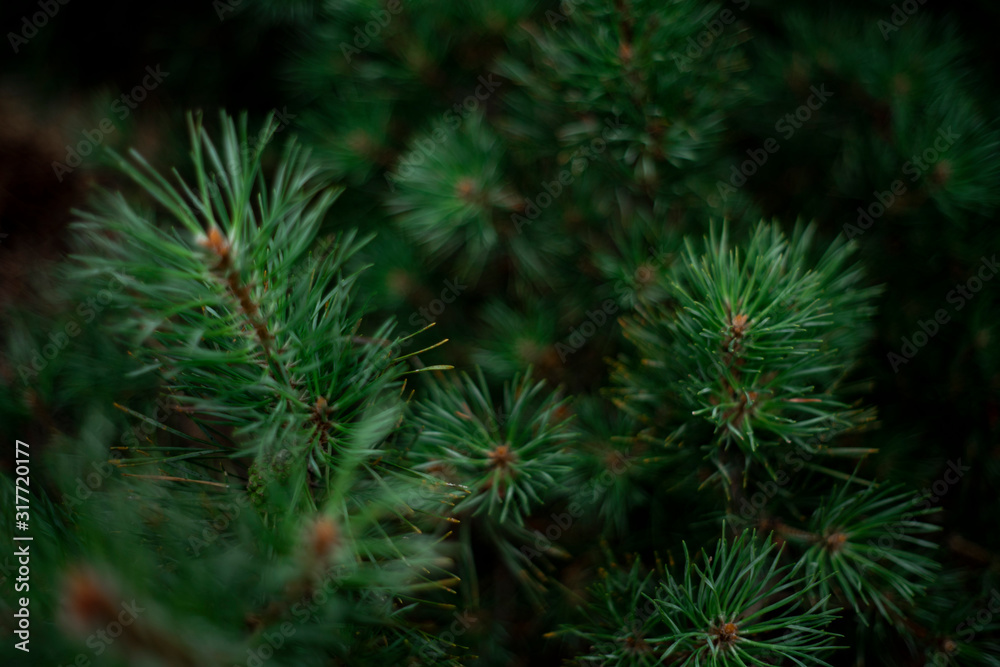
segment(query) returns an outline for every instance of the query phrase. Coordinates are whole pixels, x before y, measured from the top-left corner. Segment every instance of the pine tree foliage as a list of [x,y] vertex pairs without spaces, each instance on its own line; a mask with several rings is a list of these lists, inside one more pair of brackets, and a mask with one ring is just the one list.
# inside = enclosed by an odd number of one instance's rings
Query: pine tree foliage
[[546,577],[532,560],[536,553],[520,547],[531,538],[525,527],[527,518],[554,498],[561,483],[572,471],[570,448],[578,433],[569,427],[566,400],[553,393],[544,393],[544,381],[532,381],[530,371],[523,376],[516,375],[503,389],[501,401],[495,403],[481,369],[474,380],[467,375],[446,384],[431,384],[426,400],[415,404],[412,428],[416,431],[410,452],[416,470],[439,477],[447,484],[468,487],[468,495],[457,500],[450,512],[461,522],[463,544],[468,548],[474,519],[481,516],[485,524],[483,530],[513,573],[529,572],[543,582]]
[[828,665],[822,658],[829,653],[835,635],[824,628],[836,618],[832,611],[824,609],[825,598],[809,605],[802,595],[816,588],[821,582],[803,572],[805,561],[782,565],[781,552],[770,540],[758,544],[754,535],[746,534],[731,543],[721,539],[713,555],[702,552],[703,565],[699,565],[686,549],[682,577],[668,576],[657,585],[651,572],[643,576],[637,562],[630,570],[607,575],[596,591],[601,601],[593,606],[605,631],[580,633],[593,645],[592,655],[580,659],[581,664],[613,662],[624,665],[711,665],[773,664],[779,660],[801,665]]
[[575,426],[579,434],[579,444],[575,449],[574,477],[567,481],[573,486],[568,495],[582,504],[582,513],[596,517],[606,535],[621,535],[627,532],[630,514],[650,502],[649,486],[653,483],[666,457],[650,455],[661,451],[655,438],[626,435],[640,432],[635,419],[600,397],[579,397],[573,404]]
[[[73,276],[82,281],[112,274],[124,276],[115,307],[127,315],[109,328],[130,350],[135,374],[154,373],[177,413],[187,415],[195,432],[181,432],[126,408],[121,409],[175,438],[169,446],[127,435],[117,469],[155,470],[160,474],[127,474],[142,481],[132,489],[115,479],[92,505],[73,517],[77,530],[106,535],[105,548],[91,542],[93,553],[156,551],[109,578],[89,565],[68,577],[61,592],[70,606],[67,628],[109,623],[127,573],[132,587],[156,570],[194,587],[187,595],[231,600],[227,613],[211,620],[226,641],[215,647],[166,640],[168,631],[190,624],[179,616],[187,602],[164,599],[163,626],[143,621],[124,650],[128,662],[148,653],[170,655],[174,665],[251,659],[270,636],[290,643],[281,664],[312,664],[326,654],[352,663],[394,654],[399,661],[434,642],[403,622],[421,589],[442,588],[450,577],[433,528],[447,525],[441,520],[424,521],[426,533],[408,518],[415,512],[407,503],[420,477],[382,460],[386,443],[402,418],[404,363],[399,341],[359,336],[360,312],[351,300],[355,274],[344,274],[344,261],[358,246],[351,234],[313,244],[319,223],[334,199],[303,151],[291,141],[270,183],[260,173],[260,155],[248,154],[245,117],[237,124],[223,115],[221,149],[216,148],[199,121],[190,121],[196,185],[170,184],[136,154],[121,166],[167,214],[165,223],[119,196],[106,196],[78,225],[83,241]],[[222,546],[213,527],[234,525],[237,532]],[[248,471],[218,462],[245,456],[254,459]],[[269,563],[266,577],[253,581],[256,558]],[[201,485],[225,490],[211,499],[193,491]],[[205,581],[205,575],[221,568],[239,575]],[[335,626],[340,630],[331,636],[312,628]],[[126,494],[136,501],[113,510]],[[377,331],[390,336],[391,322]],[[179,482],[182,490],[163,488]]]
[[[244,0],[225,27],[250,36],[274,29],[288,41],[276,61],[294,123],[268,118],[256,134],[246,116],[212,123],[189,117],[190,160],[101,152],[125,179],[77,214],[72,253],[39,311],[4,314],[0,429],[15,438],[27,427],[46,448],[32,464],[32,611],[39,664],[70,664],[127,604],[143,611],[100,656],[110,665],[510,665],[997,665],[997,543],[988,519],[998,512],[996,297],[992,282],[950,306],[996,245],[998,109],[965,25],[927,3],[897,26],[897,2],[790,5],[776,0],[501,2]],[[113,280],[119,287],[71,346],[36,364],[78,310]],[[1,627],[12,631],[13,572],[0,555]],[[0,486],[5,507],[19,493],[4,474]],[[0,651],[5,665],[21,657],[7,642]]]
[[[297,472],[316,476],[327,490],[339,482],[334,472],[343,461],[368,460],[395,422],[401,409],[399,356],[384,341],[392,324],[384,324],[373,339],[358,335],[361,313],[351,305],[351,288],[357,276],[344,274],[343,263],[358,247],[351,235],[323,242],[311,249],[319,224],[336,195],[315,180],[316,169],[292,142],[269,189],[259,174],[259,156],[247,156],[245,119],[238,133],[234,122],[224,119],[224,139],[221,155],[198,122],[192,124],[192,156],[197,177],[197,192],[182,182],[178,190],[139,160],[139,168],[122,165],[176,220],[168,229],[156,226],[120,197],[109,198],[105,211],[85,216],[80,228],[96,247],[85,259],[82,275],[118,273],[125,276],[122,306],[135,314],[121,323],[121,334],[144,372],[158,371],[182,408],[209,419],[212,432],[232,426],[234,438],[248,437],[256,453],[273,455],[287,450],[286,463]],[[291,510],[318,508],[312,492],[294,497]]]
[[427,157],[422,155],[424,141],[432,146],[441,139],[433,134],[414,139],[416,149],[402,158],[403,167],[393,179],[399,192],[389,200],[390,211],[396,214],[403,230],[436,258],[445,259],[462,249],[460,269],[463,276],[475,279],[482,268],[487,265],[500,240],[493,212],[511,211],[513,195],[503,184],[503,148],[480,116],[473,116],[451,137],[440,128],[433,130],[444,135],[448,151],[436,151]]
[[461,383],[447,388],[435,385],[428,396],[428,401],[417,406],[413,425],[420,430],[413,446],[413,456],[423,461],[417,469],[439,470],[453,481],[466,480],[476,491],[454,508],[456,512],[484,513],[499,524],[510,523],[521,525],[533,509],[544,502],[545,492],[569,471],[568,460],[563,450],[574,435],[559,415],[561,403],[555,395],[539,398],[545,382],[531,382],[530,375],[515,377],[504,390],[502,404],[495,406],[481,370],[476,381],[466,376]]
[[921,499],[894,486],[870,486],[859,492],[845,483],[820,501],[820,505],[810,518],[807,531],[790,530],[783,533],[787,541],[804,549],[800,558],[824,577],[819,590],[829,596],[835,592],[864,618],[865,608],[870,606],[891,621],[903,618],[903,613],[896,601],[911,606],[927,583],[933,580],[940,565],[920,550],[935,548],[936,544],[917,536],[936,531],[940,528],[915,518],[933,512],[932,508],[914,509]]
[[[685,259],[657,276],[664,291],[673,295],[674,303],[640,303],[633,318],[623,321],[623,331],[642,355],[640,363],[618,364],[614,376],[618,404],[643,414],[664,415],[657,425],[667,433],[688,423],[687,416],[662,413],[669,406],[687,405],[693,415],[707,419],[716,430],[714,443],[704,445],[714,455],[735,443],[747,458],[771,469],[773,456],[763,452],[789,442],[798,448],[807,448],[806,439],[836,425],[848,424],[852,411],[831,392],[864,338],[862,324],[872,311],[868,301],[878,290],[858,287],[861,277],[857,267],[845,267],[849,246],[832,246],[813,267],[807,264],[812,231],[800,227],[788,241],[776,226],[760,225],[743,252],[731,248],[727,230],[708,239],[703,253],[688,244]],[[831,450],[827,454],[853,455],[858,452]]]

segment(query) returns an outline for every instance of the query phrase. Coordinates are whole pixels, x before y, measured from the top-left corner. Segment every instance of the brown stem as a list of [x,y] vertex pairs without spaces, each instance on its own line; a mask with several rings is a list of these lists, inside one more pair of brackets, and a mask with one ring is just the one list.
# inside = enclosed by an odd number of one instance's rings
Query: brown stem
[[201,244],[213,252],[220,259],[213,270],[222,276],[229,291],[239,302],[241,310],[251,325],[263,350],[267,368],[275,379],[288,386],[293,386],[284,367],[274,358],[272,342],[274,338],[261,317],[259,307],[251,297],[249,285],[245,284],[240,280],[239,271],[233,262],[230,244],[217,227],[213,227]]

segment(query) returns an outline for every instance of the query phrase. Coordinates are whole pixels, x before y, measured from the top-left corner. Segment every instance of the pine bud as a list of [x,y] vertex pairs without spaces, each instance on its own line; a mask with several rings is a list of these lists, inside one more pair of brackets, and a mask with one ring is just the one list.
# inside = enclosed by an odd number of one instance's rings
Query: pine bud
[[69,573],[64,586],[63,621],[72,633],[85,636],[93,632],[94,628],[104,627],[116,619],[121,603],[105,583],[89,570],[77,569]]
[[335,551],[341,542],[340,530],[331,518],[325,517],[320,517],[312,524],[307,534],[308,559],[312,562],[321,565],[326,564],[333,556]]

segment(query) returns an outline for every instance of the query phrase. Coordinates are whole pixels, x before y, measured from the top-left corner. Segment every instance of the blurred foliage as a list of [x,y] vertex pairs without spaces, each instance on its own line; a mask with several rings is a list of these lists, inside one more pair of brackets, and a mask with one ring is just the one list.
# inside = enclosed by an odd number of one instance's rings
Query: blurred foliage
[[[0,554],[5,664],[70,664],[78,654],[99,664],[559,664],[999,664],[995,613],[1000,537],[988,528],[999,507],[1000,366],[994,322],[1000,129],[990,84],[1000,72],[995,3],[590,0],[446,3],[435,0],[215,0],[167,5],[7,2],[0,10],[7,49],[0,57],[0,339],[0,430],[10,446],[3,461],[3,507],[15,505],[15,439],[30,443],[32,654],[14,650],[15,558]],[[142,609],[114,642],[98,637],[126,609]],[[170,74],[137,99],[148,66]],[[4,535],[17,532],[5,510]]]

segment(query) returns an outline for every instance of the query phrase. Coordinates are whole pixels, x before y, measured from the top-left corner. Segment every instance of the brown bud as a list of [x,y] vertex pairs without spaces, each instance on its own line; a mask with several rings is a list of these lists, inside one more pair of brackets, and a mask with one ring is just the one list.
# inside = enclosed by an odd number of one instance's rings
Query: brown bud
[[332,556],[332,552],[340,544],[340,534],[337,525],[329,517],[321,517],[314,522],[308,537],[310,555],[318,561],[325,562]]
[[120,600],[91,570],[75,569],[68,574],[64,587],[64,619],[67,626],[74,632],[81,634],[88,634],[98,627],[104,627],[116,619],[119,612]]

